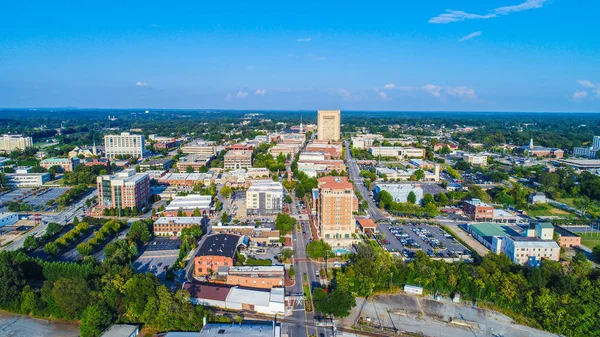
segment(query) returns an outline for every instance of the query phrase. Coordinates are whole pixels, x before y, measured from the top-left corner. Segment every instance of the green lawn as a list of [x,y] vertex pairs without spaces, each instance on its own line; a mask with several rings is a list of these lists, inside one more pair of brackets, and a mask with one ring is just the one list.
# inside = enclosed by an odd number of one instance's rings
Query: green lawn
[[574,198],[560,198],[556,201],[563,203],[572,207],[575,207],[573,202]]
[[547,209],[529,210],[527,212],[528,215],[533,217],[542,216],[566,216],[570,214],[570,213],[564,210],[554,207],[550,205],[546,205],[549,207]]
[[591,249],[593,249],[595,246],[600,245],[600,233],[577,233],[581,238],[582,236],[581,244]]

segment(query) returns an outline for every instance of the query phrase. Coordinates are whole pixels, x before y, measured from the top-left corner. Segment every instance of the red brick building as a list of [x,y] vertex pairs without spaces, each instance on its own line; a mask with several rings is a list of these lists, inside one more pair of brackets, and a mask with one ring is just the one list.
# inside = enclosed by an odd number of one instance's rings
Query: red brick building
[[198,251],[194,260],[194,277],[201,277],[215,274],[218,272],[218,268],[224,266],[234,266],[239,246],[247,247],[249,240],[246,236],[241,236],[230,234],[215,234],[207,237]]
[[465,214],[474,221],[489,222],[493,222],[494,212],[494,207],[485,203],[478,199],[473,199],[471,200],[463,201],[462,208]]

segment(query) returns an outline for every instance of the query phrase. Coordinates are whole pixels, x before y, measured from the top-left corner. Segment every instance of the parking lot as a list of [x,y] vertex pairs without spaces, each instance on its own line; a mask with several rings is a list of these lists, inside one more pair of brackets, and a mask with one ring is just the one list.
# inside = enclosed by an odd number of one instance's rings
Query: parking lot
[[69,188],[46,188],[35,191],[33,189],[25,188],[15,189],[0,195],[0,212],[4,212],[8,211],[8,203],[13,202],[26,203],[33,207],[43,210],[47,208],[46,203],[51,200],[55,200],[67,191]]
[[164,280],[168,268],[177,260],[179,253],[179,249],[181,245],[181,239],[177,238],[170,238],[156,237],[145,246],[142,253],[136,260],[133,265],[138,273],[142,273],[149,272],[155,274],[159,279]]
[[383,236],[382,242],[384,243],[388,251],[398,253],[407,258],[411,258],[415,256],[417,250],[422,250],[428,255],[432,257],[445,258],[451,258],[469,251],[440,227],[416,222],[408,222],[403,225],[391,224],[383,224],[379,225],[379,229]]

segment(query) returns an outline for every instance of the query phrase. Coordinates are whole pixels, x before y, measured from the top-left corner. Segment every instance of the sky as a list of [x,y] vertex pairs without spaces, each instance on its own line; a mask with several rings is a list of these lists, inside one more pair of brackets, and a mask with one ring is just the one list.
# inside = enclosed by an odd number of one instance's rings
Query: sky
[[341,1],[86,1],[32,1],[3,1],[0,12],[0,107],[161,108],[234,109],[322,109],[430,111],[561,111],[600,112],[600,2],[593,0],[515,0]]

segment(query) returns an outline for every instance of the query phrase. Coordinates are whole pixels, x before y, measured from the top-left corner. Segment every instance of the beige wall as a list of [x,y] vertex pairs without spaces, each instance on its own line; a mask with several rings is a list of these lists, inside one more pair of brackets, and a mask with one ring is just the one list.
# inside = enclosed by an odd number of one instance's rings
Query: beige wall
[[318,140],[330,140],[339,141],[340,137],[340,117],[341,115],[340,110],[318,110]]

